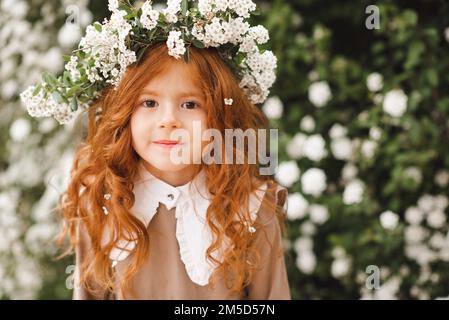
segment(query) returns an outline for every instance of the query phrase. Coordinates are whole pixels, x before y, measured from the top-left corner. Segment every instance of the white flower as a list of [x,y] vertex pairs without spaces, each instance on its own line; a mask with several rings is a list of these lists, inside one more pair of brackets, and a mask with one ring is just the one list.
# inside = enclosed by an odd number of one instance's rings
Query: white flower
[[39,124],[39,131],[44,134],[49,132],[56,127],[56,123],[53,118],[45,118],[41,120]]
[[428,231],[424,228],[422,226],[416,225],[412,225],[406,227],[404,232],[405,240],[408,244],[418,244],[422,242],[427,237]]
[[68,23],[66,22],[61,28],[59,32],[58,33],[58,41],[61,46],[66,48],[70,48],[72,47],[80,40],[81,36],[81,32],[80,27],[76,24],[72,23]]
[[449,27],[447,27],[444,31],[444,35],[447,42],[449,42]]
[[434,210],[429,213],[427,217],[427,223],[430,227],[435,228],[443,228],[446,222],[446,217],[445,213],[439,210]]
[[312,251],[313,249],[313,242],[312,238],[308,237],[298,237],[295,241],[293,245],[293,247],[296,253],[299,254],[302,252],[308,251]]
[[346,252],[344,248],[340,246],[337,246],[332,249],[332,256],[336,259],[342,258],[346,256]]
[[10,1],[10,3],[7,2],[9,1],[3,1],[2,5],[2,9],[7,10],[11,16],[17,19],[18,20],[22,19],[27,13],[29,9],[29,5],[24,1]]
[[422,211],[427,213],[431,211],[434,207],[433,202],[434,204],[434,199],[431,195],[425,194],[420,197],[417,202],[418,206]]
[[337,123],[333,125],[329,131],[329,135],[331,139],[336,139],[344,137],[347,133],[347,128],[338,123]]
[[405,112],[407,108],[407,104],[408,98],[401,89],[397,89],[389,91],[386,95],[385,95],[383,103],[383,110],[387,113],[393,117],[401,117]]
[[382,129],[381,129],[378,127],[371,127],[369,133],[370,136],[373,140],[378,141],[381,137],[382,133]]
[[178,20],[177,15],[181,10],[181,4],[182,0],[167,0],[167,8],[163,10],[164,15],[165,13],[166,18],[169,23],[176,23]]
[[269,39],[269,35],[268,31],[265,27],[261,25],[256,25],[258,26],[250,27],[248,31],[249,36],[251,36],[257,44],[265,44]]
[[[256,9],[256,5],[253,1],[249,0],[232,0],[228,1],[228,8],[236,12],[238,16],[245,18],[249,18],[250,14],[250,12],[254,11]],[[218,7],[221,3],[223,5],[226,1],[214,1]]]
[[118,10],[118,4],[119,6],[118,0],[109,0],[108,3],[108,9],[112,12]]
[[268,99],[264,104],[262,108],[263,113],[264,112],[268,119],[277,119],[281,118],[283,111],[283,104],[279,97],[277,96],[273,96]]
[[375,73],[371,73],[367,78],[367,85],[368,89],[372,92],[376,92],[381,90],[383,86],[383,79],[382,75],[376,72]]
[[345,276],[349,273],[351,262],[349,258],[345,256],[344,257],[338,258],[333,261],[331,267],[331,273],[334,278],[340,278]]
[[20,118],[15,120],[12,124],[10,128],[10,135],[13,141],[17,141],[18,142],[22,141],[30,134],[31,130],[31,125],[28,119]]
[[326,175],[322,169],[314,168],[310,168],[302,175],[301,180],[301,184],[303,192],[310,195],[317,196],[321,195],[324,190],[325,190],[327,186],[326,181]]
[[287,217],[291,220],[300,219],[304,217],[306,213],[308,207],[308,203],[306,199],[299,193],[293,193],[288,195],[288,200]]
[[50,49],[40,58],[39,63],[42,68],[52,73],[56,73],[60,71],[60,70],[63,65],[64,61],[63,61],[61,49],[56,47],[54,47]]
[[[52,115],[53,111],[56,106],[53,99],[49,98],[45,99],[44,94],[42,90],[34,96],[31,94],[35,91],[35,86],[30,86],[24,91],[20,94],[20,97],[24,105],[25,105],[30,116],[35,117],[47,117]],[[51,103],[47,103],[48,100]]]
[[328,210],[325,206],[316,204],[312,204],[309,208],[309,212],[311,221],[317,224],[321,224],[325,223],[328,219],[329,218],[329,214]]
[[327,156],[327,152],[325,148],[325,142],[323,138],[320,134],[315,134],[310,136],[309,136],[306,140],[303,146],[303,150],[304,156],[308,157],[311,160],[315,161],[319,161],[325,157]]
[[416,182],[418,184],[420,184],[422,180],[422,174],[419,168],[412,166],[414,167],[409,167],[404,170],[404,177],[410,178]]
[[1,95],[7,100],[11,99],[16,93],[18,88],[18,82],[13,79],[11,79],[4,82],[2,87],[1,90]]
[[380,222],[383,228],[388,230],[392,230],[396,228],[397,224],[398,224],[399,218],[397,214],[389,210],[382,213],[381,212],[380,218]]
[[303,251],[298,254],[296,261],[296,265],[301,272],[305,274],[312,274],[316,267],[316,258],[315,254],[311,251]]
[[314,130],[315,128],[315,121],[312,116],[308,115],[303,117],[300,123],[300,127],[303,131],[310,132]]
[[405,212],[405,219],[408,223],[412,225],[416,225],[420,224],[423,219],[424,215],[422,211],[417,207],[415,206],[414,206],[407,208],[407,210]]
[[345,181],[349,181],[355,179],[358,173],[358,170],[356,166],[352,163],[346,163],[342,170],[342,179]]
[[372,140],[364,140],[361,147],[361,151],[364,157],[368,159],[372,159],[375,154],[375,152],[377,148],[377,142]]
[[331,91],[329,86],[327,82],[325,81],[320,81],[311,84],[308,91],[308,96],[311,103],[317,107],[323,107],[329,102],[332,97]]
[[438,170],[435,176],[435,183],[439,186],[443,188],[447,186],[449,183],[449,171],[445,170]]
[[294,159],[298,159],[302,157],[303,155],[303,148],[304,144],[307,139],[306,135],[300,132],[295,134],[295,135],[287,145],[286,151],[289,156],[290,157]]
[[360,203],[362,200],[365,187],[364,183],[360,180],[359,179],[355,179],[351,181],[346,185],[346,186],[343,193],[343,203],[347,205],[350,205]]
[[233,103],[233,99],[231,98],[224,98],[224,104],[227,105],[231,106]]
[[152,7],[152,1],[148,0],[143,4],[144,5],[140,8],[142,9],[142,14],[140,18],[140,21],[144,28],[151,30],[155,28],[156,27],[160,12],[158,10],[154,10]]
[[76,82],[81,76],[80,72],[77,67],[78,63],[78,59],[77,56],[71,56],[70,61],[65,65],[65,69],[70,73],[71,80]]
[[183,40],[181,38],[181,32],[179,31],[170,31],[168,38],[166,43],[168,48],[168,54],[172,56],[177,59],[179,59],[186,51],[185,44]]
[[435,232],[429,240],[429,244],[434,248],[437,249],[442,249],[447,245],[447,241],[445,236],[440,232]]
[[[136,55],[134,51],[128,49],[126,45],[126,39],[132,27],[124,18],[126,11],[121,10],[113,12],[109,20],[106,20],[99,31],[92,25],[88,26],[86,30],[86,34],[81,40],[79,46],[94,62],[94,66],[87,69],[87,75],[90,82],[94,83],[106,79],[106,83],[112,83],[115,87],[119,83],[125,72],[128,66],[136,61]],[[111,71],[118,67],[119,65],[119,71],[116,76],[112,76]]]
[[352,142],[349,138],[345,137],[340,137],[342,138],[337,138],[332,140],[330,146],[332,153],[336,159],[341,160],[349,160],[352,158],[353,152],[353,146]]
[[306,236],[312,236],[315,234],[316,230],[316,226],[310,221],[307,221],[303,223],[300,228],[302,234]]
[[243,66],[247,66],[249,71],[244,76],[241,81],[240,86],[250,98],[251,102],[255,104],[262,103],[267,97],[269,93],[269,89],[276,79],[277,58],[272,51],[265,51],[262,53],[256,51],[248,54],[246,58],[242,63]]
[[445,210],[449,203],[449,199],[444,195],[438,195],[434,197],[434,205],[437,210],[445,211]]
[[280,163],[277,169],[275,176],[278,182],[282,185],[286,187],[291,187],[294,183],[298,181],[300,175],[300,171],[296,162],[297,161],[291,160],[293,161],[288,161]]

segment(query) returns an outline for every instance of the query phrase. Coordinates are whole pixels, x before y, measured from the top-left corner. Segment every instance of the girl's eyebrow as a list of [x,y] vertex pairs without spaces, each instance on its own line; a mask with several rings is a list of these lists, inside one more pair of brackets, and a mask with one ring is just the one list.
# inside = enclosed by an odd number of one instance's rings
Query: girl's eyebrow
[[[183,97],[192,96],[201,97],[202,95],[200,92],[196,91],[187,92],[182,92],[177,94],[177,97]],[[145,90],[142,90],[141,94],[147,94],[155,96],[159,96],[159,94],[158,93],[148,89],[143,89]]]

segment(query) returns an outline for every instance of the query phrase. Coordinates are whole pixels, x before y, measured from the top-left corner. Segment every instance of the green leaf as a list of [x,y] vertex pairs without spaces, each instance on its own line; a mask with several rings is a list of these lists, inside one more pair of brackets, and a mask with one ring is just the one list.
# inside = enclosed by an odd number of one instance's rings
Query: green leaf
[[37,85],[35,89],[33,91],[32,95],[34,96],[38,94],[41,90],[42,89],[42,85],[40,84],[38,85]]
[[55,101],[59,103],[64,103],[64,100],[60,93],[58,91],[54,91],[53,93],[52,91],[52,95]]
[[99,32],[102,32],[102,25],[100,23],[96,22],[94,24],[95,29]]
[[71,96],[75,93],[80,89],[80,85],[77,85],[72,87],[68,90],[67,95],[67,96]]
[[203,42],[196,39],[194,39],[193,38],[192,43],[195,47],[202,49],[205,48],[205,44]]
[[71,108],[72,111],[76,111],[78,108],[78,104],[76,96],[75,98],[73,98],[70,104]]
[[184,16],[186,16],[188,9],[188,0],[182,0],[181,6],[182,10],[183,17]]
[[137,63],[139,63],[142,57],[146,50],[146,47],[142,47],[144,48],[140,48],[137,52],[136,59]]
[[187,48],[184,54],[184,59],[187,64],[191,61],[190,60],[189,48]]
[[252,12],[250,13],[255,16],[260,16],[261,14],[260,10],[258,9],[257,9]]
[[52,86],[57,86],[58,84],[58,80],[51,74],[47,72],[44,72],[42,76],[43,81],[47,83]]

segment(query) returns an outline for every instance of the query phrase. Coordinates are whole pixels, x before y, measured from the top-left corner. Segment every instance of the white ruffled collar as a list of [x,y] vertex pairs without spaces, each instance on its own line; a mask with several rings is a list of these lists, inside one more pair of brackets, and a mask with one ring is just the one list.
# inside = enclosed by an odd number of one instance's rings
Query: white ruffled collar
[[[206,213],[212,197],[207,188],[205,181],[205,174],[203,169],[192,181],[184,185],[175,187],[159,179],[146,170],[143,165],[139,164],[140,179],[136,181],[134,188],[135,203],[130,211],[147,226],[156,213],[161,202],[169,210],[175,207],[176,227],[176,236],[180,251],[180,257],[184,264],[188,275],[193,282],[203,286],[208,284],[209,278],[215,267],[206,257],[206,251],[213,241],[212,234],[206,222]],[[120,261],[124,260],[135,247],[137,241],[120,240],[116,248],[111,251],[110,256],[113,268]],[[251,195],[249,201],[249,206],[252,223],[256,218],[267,187],[265,183],[261,188]],[[221,256],[215,251],[213,255],[217,260],[222,261]],[[107,228],[103,240],[108,240]],[[248,226],[250,232],[256,231],[252,226]]]

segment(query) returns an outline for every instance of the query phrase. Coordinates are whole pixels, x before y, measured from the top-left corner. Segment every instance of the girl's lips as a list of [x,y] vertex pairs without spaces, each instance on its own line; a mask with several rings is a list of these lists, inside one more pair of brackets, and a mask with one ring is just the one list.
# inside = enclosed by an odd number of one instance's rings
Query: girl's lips
[[155,141],[153,142],[159,146],[166,148],[169,148],[177,146],[184,144],[177,141],[171,140],[158,140],[160,141]]

